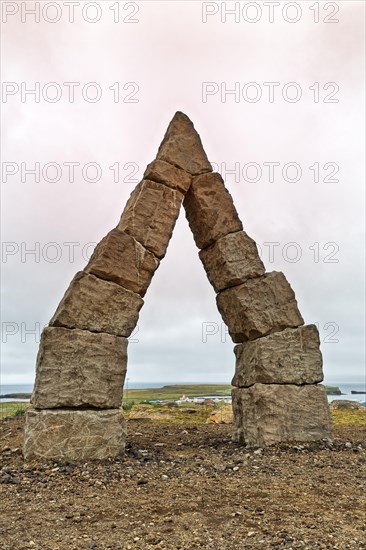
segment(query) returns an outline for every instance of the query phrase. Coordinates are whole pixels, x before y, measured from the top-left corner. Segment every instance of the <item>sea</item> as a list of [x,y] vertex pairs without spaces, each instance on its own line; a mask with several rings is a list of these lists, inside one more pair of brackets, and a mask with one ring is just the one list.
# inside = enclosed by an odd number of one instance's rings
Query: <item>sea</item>
[[[366,381],[362,382],[356,382],[348,383],[332,381],[332,382],[325,381],[324,385],[336,386],[340,388],[342,395],[328,395],[328,403],[336,399],[343,399],[355,401],[366,404]],[[181,384],[198,384],[199,382],[180,381],[160,382],[134,382],[129,379],[128,389],[159,388],[166,385]],[[2,384],[0,387],[0,395],[18,393],[31,393],[33,389],[33,384],[18,384],[12,385]],[[13,401],[15,399],[5,398],[0,398],[0,402]],[[351,390],[356,391],[361,391],[365,393],[361,394],[351,394]],[[209,382],[201,382],[201,384],[218,383],[223,383],[221,382]],[[29,401],[29,399],[22,400],[17,398],[16,401]]]

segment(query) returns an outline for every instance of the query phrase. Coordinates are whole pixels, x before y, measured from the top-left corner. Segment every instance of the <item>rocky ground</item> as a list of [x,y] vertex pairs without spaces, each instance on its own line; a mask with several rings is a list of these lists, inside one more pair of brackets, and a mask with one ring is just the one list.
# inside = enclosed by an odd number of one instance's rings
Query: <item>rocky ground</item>
[[129,441],[125,460],[119,460],[68,465],[56,463],[24,465],[21,450],[24,417],[3,418],[0,425],[2,511],[0,529],[0,547],[8,549],[95,549],[233,549],[366,549],[366,425],[336,427],[333,444],[324,443],[281,445],[264,450],[246,450],[231,443],[231,426],[219,424],[174,424],[131,419],[128,423]]

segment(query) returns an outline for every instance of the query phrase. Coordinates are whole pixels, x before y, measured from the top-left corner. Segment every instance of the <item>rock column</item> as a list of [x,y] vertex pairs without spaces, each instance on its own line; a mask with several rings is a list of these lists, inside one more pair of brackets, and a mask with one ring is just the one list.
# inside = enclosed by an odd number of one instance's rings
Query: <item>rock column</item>
[[177,112],[169,126],[155,160],[147,167],[143,179],[132,192],[117,226],[100,241],[85,269],[75,275],[48,326],[43,330],[37,360],[35,385],[31,401],[34,407],[27,413],[24,443],[24,455],[26,459],[61,459],[74,461],[123,456],[126,437],[126,425],[121,407],[123,386],[126,374],[128,337],[136,326],[143,300],[152,278],[166,252],[184,196],[191,184],[192,177],[212,170],[192,123],[184,114]]
[[91,460],[122,455],[125,447],[126,427],[121,407],[122,390],[127,368],[127,339],[136,325],[145,294],[154,274],[165,255],[182,202],[208,277],[217,294],[217,305],[235,344],[236,370],[233,382],[234,439],[252,445],[267,445],[278,441],[319,439],[330,436],[330,421],[324,387],[317,385],[322,379],[322,362],[317,331],[314,325],[304,326],[293,291],[282,273],[266,273],[258,254],[255,242],[246,234],[221,176],[213,172],[197,133],[188,117],[178,111],[170,124],[155,159],[146,169],[143,179],[131,194],[117,226],[101,240],[84,270],[75,275],[48,326],[43,331],[37,358],[35,387],[32,397],[33,408],[27,413],[24,443],[25,459],[42,459]]
[[304,322],[298,308],[294,293],[283,273],[277,272],[266,273],[255,243],[244,231],[231,197],[220,175],[215,173],[195,176],[184,200],[186,215],[196,243],[200,250],[199,255],[211,284],[217,294],[217,306],[234,342],[238,344],[235,348],[236,366],[233,385],[234,440],[247,445],[264,446],[278,442],[294,440],[305,441],[327,438],[331,436],[330,419],[325,390],[319,383],[323,380],[322,363],[318,332],[315,325],[304,326]]

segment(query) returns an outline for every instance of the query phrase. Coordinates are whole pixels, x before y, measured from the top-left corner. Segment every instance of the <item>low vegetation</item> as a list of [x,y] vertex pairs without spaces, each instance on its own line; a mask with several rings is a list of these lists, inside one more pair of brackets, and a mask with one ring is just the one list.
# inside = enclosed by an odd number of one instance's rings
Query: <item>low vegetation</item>
[[125,412],[126,419],[132,422],[136,420],[148,422],[153,422],[175,424],[204,424],[215,409],[219,409],[220,405],[208,405],[184,404],[173,406],[150,404],[144,403],[146,404],[137,404]]
[[331,413],[333,425],[338,426],[366,426],[366,407],[363,409],[332,409]]
[[19,415],[23,415],[29,407],[31,403],[25,402],[0,402],[0,418],[10,416]]

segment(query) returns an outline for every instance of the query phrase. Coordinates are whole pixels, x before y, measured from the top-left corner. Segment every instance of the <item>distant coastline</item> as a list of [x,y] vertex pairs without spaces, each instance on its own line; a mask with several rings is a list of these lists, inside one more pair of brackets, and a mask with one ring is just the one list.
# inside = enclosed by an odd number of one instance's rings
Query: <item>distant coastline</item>
[[15,399],[13,398],[22,399],[30,399],[31,395],[31,393],[10,393],[12,394],[8,394],[0,395],[0,399]]
[[[143,394],[153,399],[152,395],[161,394],[161,393],[174,395],[179,392],[188,395],[188,392],[195,396],[201,394],[212,395],[211,390],[215,387],[219,395],[229,395],[232,389],[230,384],[211,384],[179,382],[136,382],[126,379],[124,390],[124,399],[139,399]],[[329,402],[334,398],[355,400],[362,402],[363,395],[366,395],[366,383],[360,380],[348,383],[339,382],[333,381],[324,384]],[[31,397],[33,389],[33,384],[3,384],[0,388],[0,402],[19,401],[29,401]]]
[[326,385],[325,387],[327,395],[346,395],[342,393],[340,388],[337,386],[328,386]]
[[[171,384],[159,387],[153,388],[139,388],[140,391],[151,390],[155,390],[157,391],[169,388],[174,391],[174,389],[183,388],[190,388],[193,392],[196,386],[202,388],[203,384],[187,384],[183,385],[179,384]],[[13,393],[8,393],[0,395],[0,399],[20,399],[25,400],[31,398],[31,393],[19,392]],[[325,386],[326,391],[327,395],[344,395],[338,386]],[[221,385],[223,390],[231,387],[227,385],[211,384],[203,385],[209,387],[211,386],[222,389],[220,387]],[[363,392],[352,390],[351,393],[354,394],[361,394],[365,392]],[[131,387],[130,386],[129,391],[137,390]],[[126,392],[126,386],[125,389]]]

